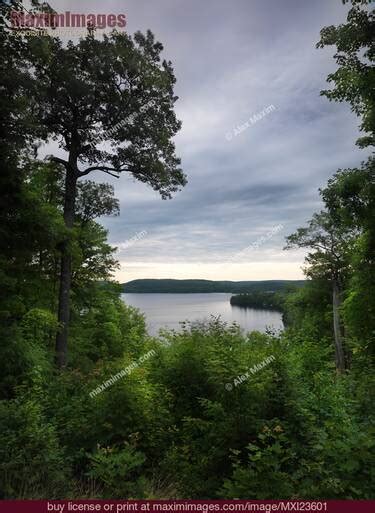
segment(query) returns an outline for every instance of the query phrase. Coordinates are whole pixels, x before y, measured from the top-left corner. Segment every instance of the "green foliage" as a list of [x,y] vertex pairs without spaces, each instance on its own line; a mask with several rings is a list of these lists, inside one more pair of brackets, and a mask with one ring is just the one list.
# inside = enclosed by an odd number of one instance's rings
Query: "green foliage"
[[343,315],[347,326],[350,331],[350,337],[349,342],[353,347],[353,351],[362,354],[364,359],[369,358],[373,361],[375,354],[375,300],[373,292],[375,285],[375,277],[372,271],[373,263],[373,259],[370,255],[372,243],[370,240],[371,234],[367,233],[358,239],[355,255],[353,253],[353,266],[356,271],[353,275],[351,280],[350,287],[343,305]]
[[73,311],[71,329],[72,350],[70,356],[73,367],[87,368],[94,362],[103,359],[109,360],[123,356],[125,352],[134,355],[140,353],[146,334],[145,322],[143,316],[135,309],[124,304],[119,298],[115,287],[109,284],[93,284],[77,293],[73,299]]
[[332,313],[330,284],[323,280],[309,280],[305,287],[291,294],[285,296],[283,320],[285,324],[291,328],[296,327],[308,334],[317,339],[327,336],[331,336],[332,332]]
[[231,305],[235,305],[239,306],[255,308],[276,310],[282,312],[285,298],[283,293],[268,292],[254,291],[255,292],[244,294],[236,295],[231,297],[230,301]]
[[102,489],[102,497],[114,499],[130,499],[134,498],[138,499],[144,497],[145,479],[141,474],[142,466],[145,460],[145,456],[129,445],[125,445],[123,448],[103,447],[98,447],[97,452],[88,456],[91,463],[91,469],[88,474],[95,480]]
[[68,494],[70,484],[68,470],[55,427],[43,413],[40,402],[34,399],[25,397],[20,397],[11,401],[0,401],[0,488],[2,498],[24,498],[35,499],[48,497],[57,499]]
[[318,49],[327,46],[336,46],[335,60],[339,67],[336,71],[328,75],[327,81],[334,85],[332,89],[320,92],[330,100],[348,102],[355,113],[361,117],[361,130],[367,134],[356,142],[362,147],[375,144],[375,95],[374,91],[375,75],[375,47],[374,38],[375,20],[374,11],[367,7],[367,0],[359,2],[352,0],[352,6],[347,15],[347,22],[336,26],[324,27],[321,31],[321,38],[317,45]]
[[[147,184],[160,193],[163,198],[168,198],[186,184],[186,178],[180,167],[180,159],[175,156],[175,147],[172,139],[181,126],[174,112],[174,105],[177,99],[173,90],[175,79],[171,62],[161,59],[162,46],[149,30],[145,35],[138,31],[133,37],[125,33],[114,31],[100,39],[95,39],[93,35],[88,35],[75,44],[70,41],[66,46],[57,38],[47,37],[39,38],[31,37],[27,39],[27,54],[35,69],[35,82],[29,92],[36,107],[38,120],[44,130],[46,138],[52,137],[58,140],[61,147],[72,155],[69,162],[57,157],[52,160],[64,165],[68,174],[73,171],[75,178],[86,176],[94,170],[104,171],[110,174],[124,172],[130,173],[135,179]],[[108,142],[112,150],[102,149],[102,142]],[[87,166],[84,170],[78,170],[77,161]]]
[[318,279],[335,280],[344,280],[349,263],[348,256],[354,241],[355,233],[351,230],[338,225],[330,212],[323,211],[314,215],[308,223],[307,227],[300,228],[294,233],[287,237],[287,244],[285,249],[291,249],[296,247],[313,249],[309,252],[305,260],[307,264],[305,274],[309,277]]
[[[166,334],[168,345],[151,363],[150,379],[155,383],[162,384],[167,398],[172,425],[168,434],[170,441],[164,461],[164,472],[173,467],[179,476],[180,493],[192,498],[214,496],[223,476],[229,471],[229,455],[231,449],[242,447],[257,430],[262,418],[273,415],[277,409],[280,414],[279,394],[287,393],[283,379],[283,365],[278,366],[270,365],[241,385],[235,386],[234,380],[270,355],[274,355],[276,359],[281,352],[277,341],[265,335],[256,334],[243,338],[237,326],[226,326],[218,320],[212,320],[208,325],[186,326],[184,332]],[[229,382],[234,388],[230,391],[224,386]]]
[[294,492],[290,477],[289,470],[295,463],[295,454],[291,448],[289,439],[283,432],[283,428],[276,423],[274,427],[264,426],[255,443],[251,443],[246,447],[248,462],[245,467],[242,463],[240,456],[240,451],[232,451],[233,455],[233,473],[231,478],[225,481],[221,493],[222,497],[228,498],[249,499],[269,499],[269,490],[272,489],[274,496],[281,499],[292,497]]
[[37,344],[43,347],[47,347],[50,346],[58,327],[56,316],[49,311],[38,308],[34,308],[26,313],[23,318],[21,324],[22,333],[26,342]]
[[[161,341],[153,341],[145,337],[143,319],[126,307],[120,320],[112,321],[124,334],[138,333],[139,344],[122,357],[108,347],[106,356],[92,363],[87,373],[79,369],[67,371],[50,380],[42,373],[30,374],[26,386],[17,391],[17,399],[1,403],[4,438],[2,460],[9,470],[5,484],[6,496],[53,497],[76,495],[85,488],[88,479],[95,484],[88,496],[108,498],[150,497],[154,495],[153,484],[156,471],[163,485],[156,495],[195,498],[233,497],[248,498],[294,497],[305,498],[370,498],[374,484],[371,472],[374,449],[367,386],[356,388],[356,376],[338,379],[334,376],[329,344],[317,339],[309,331],[292,327],[279,338],[257,333],[242,335],[237,326],[227,326],[214,318],[209,324],[186,325],[182,333],[165,332]],[[43,444],[43,458],[49,458],[47,468],[50,478],[46,480],[37,457],[31,457],[26,468],[33,474],[32,489],[17,464],[26,458],[16,444],[21,441],[31,455],[36,454],[39,440],[44,444],[48,440],[47,449]],[[90,391],[127,366],[152,347],[156,350],[154,355],[94,398],[89,397]],[[235,386],[236,379],[271,355],[275,357],[271,363]],[[226,388],[227,382],[233,385],[232,391]],[[102,336],[108,327],[103,326]]]
[[123,284],[123,291],[127,293],[200,293],[217,292],[240,293],[249,293],[255,291],[265,292],[274,291],[280,291],[288,287],[302,287],[304,284],[304,280],[277,280],[255,281],[241,281],[237,282],[231,281],[223,281],[201,280],[189,279],[185,280],[167,279],[139,279]]
[[318,370],[310,378],[302,366],[293,369],[293,395],[289,402],[292,413],[285,423],[275,418],[271,424],[266,423],[257,437],[256,441],[246,447],[248,452],[245,461],[240,451],[234,451],[232,476],[225,481],[221,493],[221,497],[266,499],[273,495],[281,498],[322,499],[334,498],[338,496],[348,499],[371,498],[375,477],[371,468],[374,456],[373,428],[364,419],[361,423],[355,413],[357,403],[349,398],[350,383],[333,381],[331,372]]
[[345,230],[355,230],[357,235],[355,243],[350,254],[351,273],[349,279],[346,296],[343,306],[343,314],[349,336],[348,342],[358,354],[363,354],[364,360],[369,356],[373,362],[375,342],[375,298],[373,292],[375,285],[374,263],[375,245],[375,160],[371,157],[359,168],[340,170],[328,181],[328,185],[320,192],[336,224]]

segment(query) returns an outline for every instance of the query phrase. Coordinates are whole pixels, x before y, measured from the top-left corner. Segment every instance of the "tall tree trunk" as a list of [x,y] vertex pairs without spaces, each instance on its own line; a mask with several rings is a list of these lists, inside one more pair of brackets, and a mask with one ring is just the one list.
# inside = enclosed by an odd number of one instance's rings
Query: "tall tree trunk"
[[333,282],[333,322],[334,328],[335,350],[335,355],[336,367],[337,371],[341,373],[345,371],[345,360],[343,338],[340,319],[340,308],[341,304],[340,289],[338,281],[334,277]]
[[[58,319],[60,327],[56,337],[56,353],[55,357],[57,366],[61,369],[65,367],[67,362],[68,331],[70,315],[70,295],[72,267],[71,242],[69,234],[62,244],[61,255],[60,282],[58,310]],[[68,230],[72,229],[74,224],[75,204],[77,188],[77,175],[73,166],[66,169],[64,208],[64,219],[65,225]]]

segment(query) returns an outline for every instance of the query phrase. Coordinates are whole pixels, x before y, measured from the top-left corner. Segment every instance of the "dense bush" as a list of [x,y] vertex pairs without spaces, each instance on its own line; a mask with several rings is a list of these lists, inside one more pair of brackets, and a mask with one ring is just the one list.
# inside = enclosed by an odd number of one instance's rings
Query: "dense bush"
[[[90,322],[73,329],[78,353],[86,349],[82,370],[72,368],[54,376],[48,355],[48,339],[38,335],[41,326],[54,327],[53,319],[38,309],[24,317],[22,332],[25,342],[33,332],[47,365],[36,370],[30,369],[24,377],[24,385],[17,388],[14,399],[0,402],[1,439],[0,444],[1,488],[3,497],[49,497],[90,496],[110,498],[137,497],[238,498],[370,498],[375,483],[372,473],[374,446],[370,411],[364,412],[364,404],[369,405],[366,386],[358,387],[356,374],[339,378],[335,377],[331,348],[327,341],[315,339],[305,326],[299,330],[294,326],[279,336],[266,335],[255,332],[244,335],[236,325],[228,326],[217,318],[206,324],[186,324],[182,332],[166,331],[159,339],[151,339],[145,334],[143,318],[132,309],[120,307],[110,294],[105,301],[100,293],[103,309],[97,316],[90,312]],[[151,357],[94,397],[89,396],[91,391],[151,349],[155,352]],[[134,335],[133,345],[124,344],[122,354],[108,342],[115,329],[120,344]],[[271,356],[272,360],[262,368],[256,366]],[[108,315],[112,322],[106,324],[101,321]],[[106,352],[95,352],[96,344]]]

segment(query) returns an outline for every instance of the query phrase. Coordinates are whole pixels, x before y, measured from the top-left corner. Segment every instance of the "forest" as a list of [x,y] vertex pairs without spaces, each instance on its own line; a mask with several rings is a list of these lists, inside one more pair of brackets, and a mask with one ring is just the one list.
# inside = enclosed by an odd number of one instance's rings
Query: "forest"
[[[116,176],[126,174],[169,199],[187,183],[172,139],[181,127],[174,110],[176,81],[172,64],[162,57],[163,47],[151,32],[130,34],[115,31],[99,40],[91,33],[77,42],[64,45],[57,37],[14,34],[4,20],[9,5],[1,3],[0,42],[2,53],[0,80],[0,163],[0,499],[128,498],[253,499],[374,499],[375,481],[374,393],[375,303],[375,161],[371,150],[375,142],[375,19],[367,3],[351,1],[344,25],[323,27],[316,51],[324,47],[334,48],[336,70],[327,77],[328,89],[320,92],[328,101],[345,103],[359,118],[361,138],[346,144],[360,146],[365,156],[358,166],[332,171],[332,177],[319,192],[323,208],[286,240],[286,251],[304,247],[306,284],[286,296],[283,308],[289,323],[280,334],[246,333],[215,318],[205,324],[184,324],[182,331],[166,330],[157,337],[148,335],[143,314],[121,301],[122,286],[112,278],[119,263],[99,218],[121,214],[113,186],[90,178],[93,171]],[[266,359],[269,363],[237,387],[225,386]],[[51,140],[63,150],[42,158],[38,148]]]
[[291,286],[299,287],[304,285],[305,280],[276,280],[254,281],[220,281],[191,279],[187,280],[167,279],[138,279],[123,284],[123,291],[126,293],[209,293],[213,292],[224,293],[248,293],[254,291],[275,291],[282,290]]
[[284,289],[279,292],[267,291],[264,292],[256,290],[250,293],[235,295],[231,296],[230,300],[230,304],[236,306],[253,308],[264,309],[268,309],[272,310],[283,311],[283,307],[285,302],[285,297],[288,292]]

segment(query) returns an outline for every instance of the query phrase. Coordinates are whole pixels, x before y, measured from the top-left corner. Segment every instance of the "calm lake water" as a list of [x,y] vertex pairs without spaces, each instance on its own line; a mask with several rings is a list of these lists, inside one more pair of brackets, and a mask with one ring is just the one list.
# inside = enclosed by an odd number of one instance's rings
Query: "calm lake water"
[[263,332],[269,327],[277,330],[283,329],[282,317],[279,312],[240,307],[230,305],[230,298],[232,294],[226,293],[196,293],[184,294],[152,293],[127,293],[122,295],[122,299],[129,305],[136,307],[145,314],[148,330],[151,335],[156,335],[160,328],[180,329],[180,322],[185,321],[207,320],[212,315],[216,316],[220,315],[221,319],[230,323],[236,321],[244,331],[257,330]]

